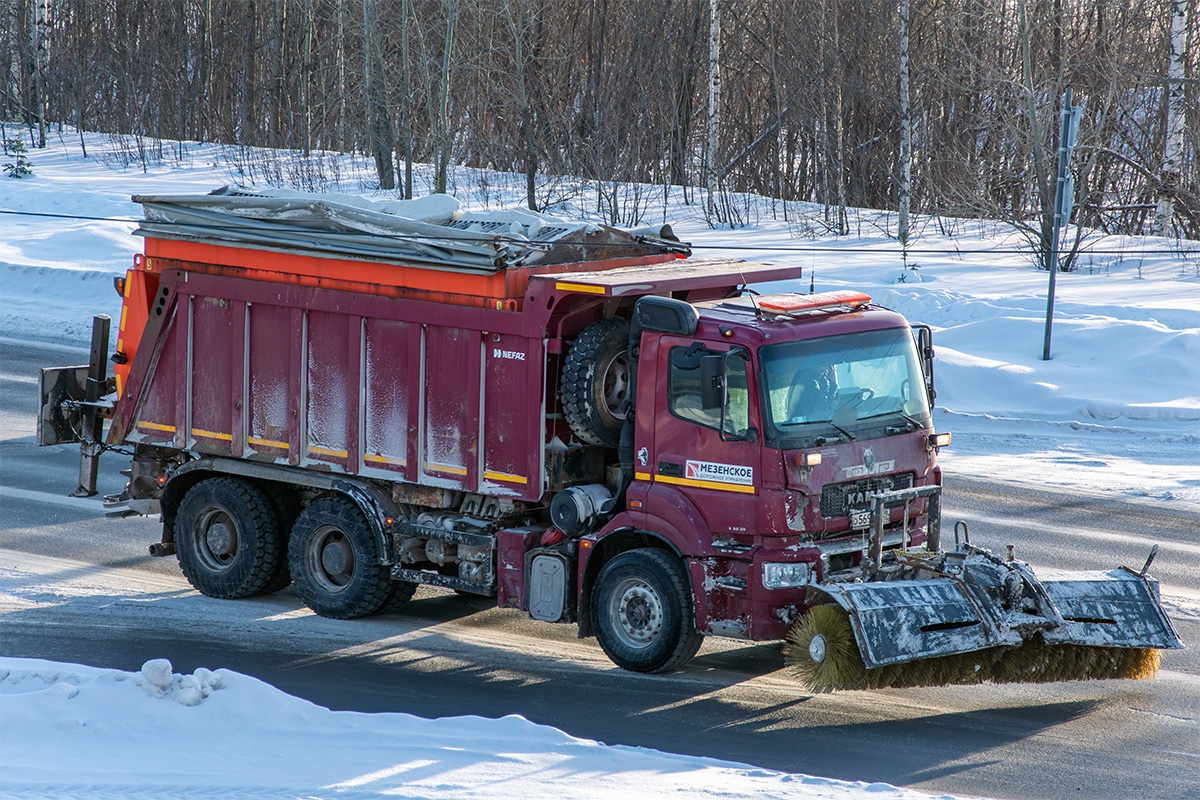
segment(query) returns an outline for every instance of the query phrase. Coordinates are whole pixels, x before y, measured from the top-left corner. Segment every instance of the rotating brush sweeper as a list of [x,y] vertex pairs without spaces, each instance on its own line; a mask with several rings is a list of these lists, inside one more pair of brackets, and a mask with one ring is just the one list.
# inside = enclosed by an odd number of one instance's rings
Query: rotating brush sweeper
[[1011,544],[1004,558],[968,542],[965,523],[957,524],[964,537],[952,551],[876,550],[864,558],[865,568],[839,582],[829,580],[811,587],[812,606],[792,625],[783,650],[789,669],[814,692],[979,683],[1040,683],[1056,681],[1154,677],[1162,650],[1184,647],[1161,605],[1157,582],[1146,574],[1159,548],[1155,545],[1141,570],[1122,567],[1106,572],[1035,572],[1028,564],[1015,559]]

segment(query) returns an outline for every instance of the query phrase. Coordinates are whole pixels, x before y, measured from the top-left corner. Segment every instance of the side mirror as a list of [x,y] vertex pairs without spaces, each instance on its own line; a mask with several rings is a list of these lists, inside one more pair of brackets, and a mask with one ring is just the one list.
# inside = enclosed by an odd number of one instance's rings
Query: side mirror
[[934,350],[932,344],[932,333],[930,327],[925,325],[913,326],[916,336],[916,342],[923,372],[930,404],[932,406],[937,393],[934,388],[933,369]]
[[698,313],[695,307],[681,300],[654,296],[646,296],[637,300],[634,309],[634,318],[635,326],[643,330],[683,336],[690,336],[694,334],[698,324]]
[[721,354],[703,356],[700,360],[700,384],[701,406],[706,410],[723,408],[725,398],[725,356]]

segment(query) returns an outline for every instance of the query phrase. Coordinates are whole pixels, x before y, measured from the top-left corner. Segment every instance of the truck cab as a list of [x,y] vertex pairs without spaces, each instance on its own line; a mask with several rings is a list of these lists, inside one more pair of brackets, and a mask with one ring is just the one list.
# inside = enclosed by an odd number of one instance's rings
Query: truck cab
[[[684,563],[698,632],[756,640],[783,639],[790,624],[808,605],[808,586],[860,568],[868,546],[873,494],[940,485],[937,457],[939,440],[932,427],[932,351],[927,328],[912,328],[900,314],[872,305],[868,296],[853,291],[816,295],[744,296],[693,303],[662,297],[642,298],[635,307],[630,355],[636,386],[628,411],[632,418],[632,478],[624,494],[624,510],[582,541],[584,585],[587,553],[629,549],[632,536],[643,535],[665,543]],[[930,501],[920,498],[889,511],[881,522],[883,548],[916,546],[925,543]],[[623,600],[600,599],[620,621],[638,613],[652,619],[666,611],[641,608],[636,590]]]

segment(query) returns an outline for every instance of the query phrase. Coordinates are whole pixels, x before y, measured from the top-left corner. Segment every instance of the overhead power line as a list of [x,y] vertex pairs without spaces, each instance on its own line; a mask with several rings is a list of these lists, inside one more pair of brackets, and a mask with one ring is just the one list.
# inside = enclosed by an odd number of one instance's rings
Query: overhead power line
[[[898,243],[871,247],[811,246],[766,243],[717,245],[690,243],[693,250],[801,253],[825,253],[895,255],[984,255],[1029,254],[1027,248],[966,248],[956,247],[934,248],[901,248]],[[1200,256],[1200,242],[1189,242],[1174,248],[1098,248],[1082,245],[1079,252],[1091,255],[1118,255],[1122,256],[1151,255]],[[0,209],[0,214],[44,218],[138,225],[149,220],[140,219]],[[440,237],[411,234],[371,234],[380,238],[419,241],[438,241]],[[588,243],[588,248],[642,248],[646,245],[636,243]],[[184,223],[169,223],[181,227],[190,227],[207,231],[236,230],[235,226],[199,225]],[[362,231],[334,231],[322,229],[324,235],[362,236]],[[480,242],[506,240],[504,235],[481,235],[473,240]],[[464,236],[457,229],[453,238],[459,241],[470,241],[472,237]]]

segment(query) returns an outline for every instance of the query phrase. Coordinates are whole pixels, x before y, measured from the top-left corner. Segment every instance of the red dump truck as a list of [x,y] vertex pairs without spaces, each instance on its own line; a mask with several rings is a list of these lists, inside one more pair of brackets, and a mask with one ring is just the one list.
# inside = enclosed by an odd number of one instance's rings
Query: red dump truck
[[[913,677],[878,678],[890,669],[935,658],[995,659],[1014,649],[1072,647],[1140,655],[1118,675],[1140,670],[1161,648],[1181,647],[1145,568],[1038,579],[1028,566],[959,541],[954,551],[941,550],[939,450],[949,438],[932,430],[933,352],[929,332],[856,292],[756,295],[747,284],[799,278],[798,270],[729,260],[693,259],[667,228],[630,232],[521,214],[427,213],[423,219],[330,198],[226,189],[204,197],[143,197],[145,252],[117,286],[125,301],[110,378],[104,320],[97,321],[91,365],[43,371],[40,443],[83,442],[79,494],[94,493],[97,454],[106,447],[133,448],[128,486],[105,502],[110,515],[161,514],[163,533],[152,555],[175,555],[190,584],[206,595],[235,599],[293,586],[304,603],[321,616],[351,618],[399,608],[421,583],[489,597],[542,621],[576,623],[620,667],[649,673],[676,669],[695,654],[705,634],[760,641],[793,637],[794,659],[817,689],[904,683]],[[831,662],[836,638],[853,638],[855,677]]]

